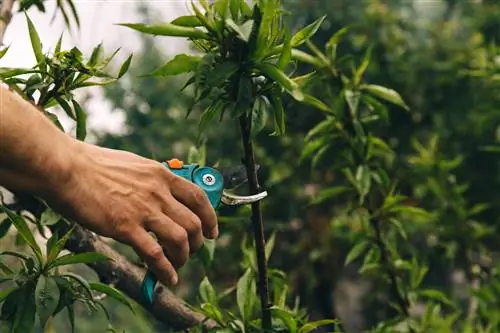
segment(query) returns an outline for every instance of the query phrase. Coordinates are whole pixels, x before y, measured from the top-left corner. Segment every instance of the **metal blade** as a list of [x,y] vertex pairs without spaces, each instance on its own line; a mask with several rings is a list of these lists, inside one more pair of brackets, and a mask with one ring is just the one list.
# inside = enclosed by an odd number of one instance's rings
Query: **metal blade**
[[[224,183],[224,189],[232,189],[236,188],[240,186],[248,181],[248,175],[247,177],[246,167],[242,164],[239,165],[226,167],[224,167],[219,169],[223,177]],[[260,165],[256,164],[255,166],[257,172],[260,168]]]
[[225,191],[223,191],[221,201],[224,204],[230,206],[239,205],[250,204],[259,201],[263,199],[268,195],[267,191],[264,191],[260,193],[254,195],[246,196],[240,196],[229,193]]

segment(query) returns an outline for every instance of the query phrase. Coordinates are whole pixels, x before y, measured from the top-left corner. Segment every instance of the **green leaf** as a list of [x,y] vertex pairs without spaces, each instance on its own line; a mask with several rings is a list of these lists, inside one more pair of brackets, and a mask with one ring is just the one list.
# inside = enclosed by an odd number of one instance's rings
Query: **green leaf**
[[344,37],[350,28],[349,26],[346,26],[337,31],[335,34],[333,34],[329,40],[326,45],[327,52],[329,53],[329,56],[332,61],[336,59],[336,54],[337,46],[342,38]]
[[60,295],[60,291],[57,284],[53,278],[49,276],[40,275],[36,286],[35,293],[36,310],[38,314],[41,326],[44,328],[49,317],[51,317],[55,310],[59,301]]
[[76,226],[73,226],[67,233],[52,246],[47,256],[47,260],[49,264],[54,260],[55,260],[64,247],[64,246],[68,240],[71,236]]
[[131,54],[124,62],[121,67],[119,71],[118,78],[121,78],[128,70],[130,66],[132,59],[133,55]]
[[200,284],[199,288],[199,292],[201,299],[203,303],[209,303],[215,305],[217,304],[217,299],[215,290],[209,280],[206,276],[205,277]]
[[219,87],[235,73],[238,71],[240,65],[238,62],[230,61],[224,61],[224,62],[216,64],[213,69],[213,72],[208,76],[205,85],[213,87]]
[[265,247],[265,255],[266,261],[268,261],[270,257],[275,244],[276,232],[273,232],[272,234],[266,242]]
[[358,91],[346,90],[345,90],[344,94],[350,110],[352,115],[357,115],[358,105],[359,107],[360,94]]
[[36,311],[35,298],[35,293],[34,289],[31,284],[27,284],[21,289],[16,291],[16,299],[15,312],[12,325],[12,329],[10,333],[33,333],[35,324]]
[[11,251],[4,251],[0,253],[0,256],[9,255],[15,257],[16,257],[23,260],[24,261],[28,261],[30,259],[29,256],[26,255],[22,253]]
[[240,25],[236,24],[232,19],[227,19],[226,22],[227,26],[233,30],[236,33],[237,37],[246,42],[248,42],[249,39],[252,31],[254,22],[253,20],[249,20],[244,23],[244,24]]
[[214,257],[215,246],[216,244],[215,240],[205,239],[204,244],[200,250],[198,251],[198,255],[202,262],[205,269],[208,269],[211,265],[213,261]]
[[172,24],[167,23],[146,25],[147,24],[124,23],[118,24],[118,25],[127,27],[147,34],[164,36],[179,37],[191,38],[196,39],[202,39],[209,40],[209,35],[202,31],[196,28],[188,27],[184,27]]
[[423,290],[419,290],[417,294],[421,297],[427,298],[432,300],[440,302],[454,308],[456,307],[456,304],[447,297],[442,291],[430,289],[427,289]]
[[113,298],[118,301],[125,305],[135,314],[136,312],[135,308],[128,298],[121,292],[115,288],[105,284],[97,282],[93,282],[95,283],[89,283],[89,284],[92,289],[105,294],[112,298]]
[[50,226],[56,224],[61,219],[61,215],[53,210],[49,207],[47,207],[40,217],[40,224],[46,226]]
[[392,89],[377,85],[370,84],[366,85],[362,85],[360,89],[367,91],[375,96],[383,99],[401,107],[408,111],[410,109],[403,100],[399,94],[399,93]]
[[290,333],[295,333],[297,330],[297,322],[294,315],[288,311],[278,308],[274,306],[275,307],[271,307],[271,312],[274,314],[276,318],[281,320],[285,325]]
[[331,109],[325,103],[320,100],[309,94],[304,94],[304,98],[302,102],[309,105],[314,107],[323,112],[332,113],[333,113]]
[[312,23],[306,26],[296,33],[293,37],[291,41],[291,45],[294,47],[298,46],[302,44],[308,40],[316,33],[320,26],[322,24],[326,17],[326,15],[319,18]]
[[252,273],[250,268],[248,268],[240,279],[238,280],[236,294],[238,308],[241,316],[243,320],[249,319],[253,306],[254,289],[255,287],[253,282]]
[[318,328],[322,326],[339,323],[338,322],[338,320],[330,319],[323,319],[325,320],[313,321],[315,322],[310,322],[304,325],[299,329],[298,333],[307,333]]
[[4,237],[8,232],[12,224],[12,222],[7,216],[0,224],[0,239]]
[[220,101],[216,101],[213,105],[209,106],[203,113],[200,120],[198,128],[199,128],[199,135],[200,135],[205,132],[205,131],[208,126],[212,121],[214,119],[220,114],[222,107],[222,105]]
[[[277,67],[282,70],[286,68],[290,61],[292,56],[292,48],[291,39],[287,37],[284,44],[281,55],[280,56]],[[296,82],[298,81],[294,80],[292,81]]]
[[201,60],[201,57],[196,56],[192,56],[184,54],[178,54],[174,58],[158,69],[145,76],[172,76],[190,72],[196,71],[197,67]]
[[49,264],[50,268],[54,268],[60,266],[75,264],[84,264],[100,262],[106,261],[111,259],[100,253],[96,252],[86,252],[88,253],[74,254],[68,254],[63,256],[56,259]]
[[80,105],[77,101],[73,99],[72,102],[76,115],[77,128],[76,129],[76,136],[78,140],[84,141],[86,137],[87,133],[87,115],[82,109]]
[[354,76],[353,81],[354,85],[356,86],[360,83],[361,79],[367,68],[370,62],[371,58],[372,47],[369,47],[366,52],[362,62],[358,68],[357,69]]
[[346,257],[345,262],[344,264],[347,265],[356,259],[367,249],[370,244],[371,243],[367,240],[362,240],[358,242],[357,242],[355,246],[350,250]]
[[19,289],[19,286],[12,286],[14,287],[5,288],[7,289],[0,290],[0,303],[1,303],[13,292]]
[[202,26],[202,24],[198,18],[194,15],[187,15],[185,16],[181,16],[177,18],[170,22],[170,24],[186,27],[197,27]]
[[228,0],[230,1],[229,6],[232,18],[234,19],[232,20],[238,20],[239,16],[240,6],[240,0]]
[[286,128],[285,117],[285,113],[281,97],[279,94],[275,93],[270,96],[270,102],[273,110],[274,120],[274,127],[275,129],[273,133],[270,134],[273,136],[280,136],[285,134]]
[[90,300],[94,299],[90,285],[88,281],[82,277],[76,274],[69,272],[68,272],[60,276],[73,280],[77,282],[84,290],[87,294],[87,296]]
[[9,45],[8,47],[7,47],[0,51],[0,59],[4,57],[10,47]]
[[[72,120],[76,120],[76,116],[67,101],[66,101],[59,96],[57,95],[54,97],[59,104],[60,106],[65,112]],[[45,105],[44,105],[45,107],[47,106]]]
[[316,71],[312,71],[312,72],[299,76],[293,78],[292,80],[301,88],[305,86],[310,82],[316,77],[317,73]]
[[311,204],[318,204],[322,203],[327,200],[331,199],[337,196],[350,190],[350,188],[345,186],[335,186],[337,187],[328,188],[321,191],[311,200]]
[[9,218],[15,226],[21,236],[26,242],[30,247],[36,255],[40,262],[42,262],[42,257],[41,250],[36,241],[31,231],[22,216],[16,214],[7,208],[0,206],[0,210],[3,210],[7,214]]
[[252,113],[251,122],[251,136],[252,138],[256,137],[258,133],[262,131],[265,126],[267,122],[268,116],[267,101],[262,97],[258,97],[255,101]]
[[27,20],[29,33],[32,47],[35,56],[38,64],[39,63],[44,59],[44,57],[42,51],[42,45],[38,34],[32,22],[26,13],[25,14]]
[[299,87],[293,80],[288,77],[285,73],[275,66],[267,63],[259,63],[254,66],[263,73],[267,77],[273,80],[278,83],[288,91],[296,100],[301,101],[305,98]]
[[68,306],[67,304],[68,316],[70,323],[71,329],[71,333],[75,333],[75,315],[74,308],[73,304],[69,304]]
[[355,177],[356,182],[359,193],[361,198],[360,199],[361,203],[364,199],[364,198],[368,193],[370,189],[371,185],[371,174],[369,168],[365,165],[360,165],[357,169]]

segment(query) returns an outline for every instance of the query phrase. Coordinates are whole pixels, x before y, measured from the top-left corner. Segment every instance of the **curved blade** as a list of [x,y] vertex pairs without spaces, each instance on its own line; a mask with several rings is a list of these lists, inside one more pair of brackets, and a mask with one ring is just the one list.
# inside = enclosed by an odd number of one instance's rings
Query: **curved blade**
[[[241,164],[239,165],[224,167],[220,168],[219,170],[223,176],[224,182],[224,189],[234,189],[240,186],[248,181],[245,165]],[[260,165],[256,163],[255,167],[258,172],[260,168]]]
[[250,204],[261,200],[268,196],[267,191],[262,192],[254,195],[246,196],[240,196],[228,193],[229,192],[223,191],[221,201],[223,203],[226,205],[232,206],[237,205]]

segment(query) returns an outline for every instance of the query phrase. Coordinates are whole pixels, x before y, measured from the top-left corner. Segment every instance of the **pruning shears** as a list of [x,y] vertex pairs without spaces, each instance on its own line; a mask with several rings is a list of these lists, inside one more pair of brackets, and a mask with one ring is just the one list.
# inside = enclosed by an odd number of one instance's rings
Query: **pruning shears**
[[[175,174],[192,182],[203,190],[207,195],[211,205],[216,210],[221,203],[225,205],[231,206],[249,204],[259,201],[267,197],[267,192],[265,191],[252,195],[244,196],[236,195],[229,192],[227,190],[236,188],[246,182],[248,178],[245,169],[243,165],[230,167],[219,170],[209,167],[196,164],[184,164],[182,160],[172,159],[161,163]],[[148,270],[142,283],[142,295],[149,304],[153,303],[154,290],[157,282],[157,278],[151,270]]]

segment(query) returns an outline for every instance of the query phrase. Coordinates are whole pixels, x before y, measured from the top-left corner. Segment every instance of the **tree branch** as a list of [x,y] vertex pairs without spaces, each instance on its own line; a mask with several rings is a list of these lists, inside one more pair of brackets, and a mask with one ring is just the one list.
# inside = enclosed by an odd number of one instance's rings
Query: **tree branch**
[[[272,325],[272,320],[270,310],[270,304],[268,288],[267,269],[267,264],[265,256],[265,241],[262,216],[259,201],[252,203],[252,214],[251,218],[253,226],[256,250],[258,269],[258,288],[260,297],[262,313],[262,322],[264,330],[270,329]],[[251,194],[256,194],[260,191],[255,165],[254,149],[250,135],[251,131],[251,112],[249,116],[244,113],[240,118],[240,123],[244,152],[244,161],[248,177],[248,183]]]
[[[96,272],[101,282],[113,285],[141,305],[159,321],[169,326],[175,330],[184,330],[203,323],[206,328],[217,326],[215,322],[208,320],[204,322],[205,318],[202,314],[193,311],[179,298],[170,290],[158,282],[155,292],[155,301],[151,305],[143,301],[141,290],[142,279],[146,275],[146,270],[132,263],[102,240],[101,237],[76,224],[76,228],[65,246],[66,249],[74,253],[99,252],[110,258],[110,261],[86,264]],[[28,211],[39,219],[44,209],[37,200],[16,194],[17,203],[6,205],[9,209],[17,211],[24,210]],[[51,232],[65,233],[69,231],[70,226],[64,223],[50,226]]]
[[0,0],[1,5],[0,10],[0,46],[4,46],[3,41],[6,30],[11,20],[12,16],[12,10],[14,2],[14,0]]

